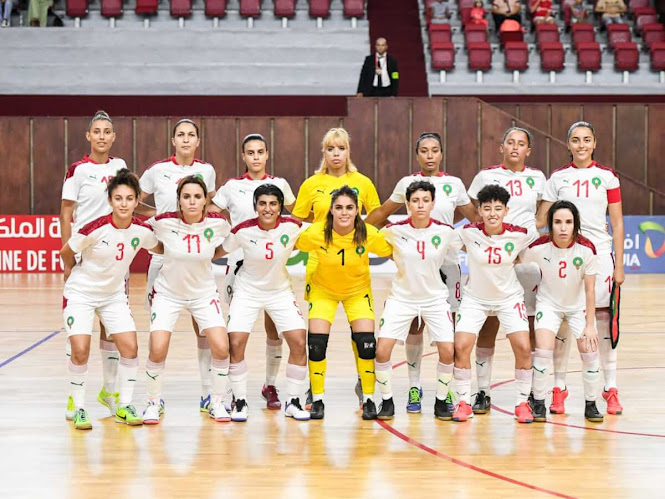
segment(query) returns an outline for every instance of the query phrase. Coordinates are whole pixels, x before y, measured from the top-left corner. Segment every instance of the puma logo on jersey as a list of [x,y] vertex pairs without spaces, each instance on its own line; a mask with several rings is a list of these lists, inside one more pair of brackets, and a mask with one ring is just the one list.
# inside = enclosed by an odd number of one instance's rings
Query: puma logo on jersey
[[547,261],[549,263],[551,263],[551,259],[546,257],[543,257],[543,259]]
[[402,238],[403,240],[408,242],[408,238],[407,238],[403,236],[401,236],[401,240]]
[[481,245],[478,241],[474,241],[475,244],[479,247],[481,247]]
[[90,175],[89,178],[92,179],[96,180],[97,178],[97,176],[95,175]]
[[171,175],[165,174],[163,174],[164,177],[170,180],[171,180]]
[[106,245],[109,246],[109,241],[102,240],[101,242]]
[[565,179],[562,181],[567,184],[569,183],[569,181]]
[[255,240],[251,240],[250,238],[249,242],[254,244],[257,245],[257,241]]
[[320,189],[316,189],[316,192],[319,193],[325,194],[325,191]]
[[328,251],[327,248],[326,248],[322,246],[320,246],[320,250],[321,249],[326,252],[327,255]]
[[171,230],[171,232],[177,236],[179,236],[179,232],[175,230]]

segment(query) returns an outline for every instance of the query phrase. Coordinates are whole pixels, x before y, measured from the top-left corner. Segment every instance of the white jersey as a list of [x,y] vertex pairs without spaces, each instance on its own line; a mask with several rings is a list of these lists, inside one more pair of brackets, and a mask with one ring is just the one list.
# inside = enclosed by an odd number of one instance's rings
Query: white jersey
[[157,215],[178,210],[177,187],[179,181],[186,176],[195,175],[202,178],[206,186],[208,192],[213,192],[215,188],[216,174],[212,165],[195,159],[190,166],[177,165],[175,155],[152,164],[143,174],[140,179],[141,190],[146,193],[154,195],[154,202]]
[[109,297],[125,291],[125,277],[134,258],[141,248],[151,249],[158,245],[158,241],[151,227],[142,222],[137,218],[133,216],[131,225],[125,229],[116,228],[113,223],[111,215],[104,215],[86,225],[71,237],[68,242],[70,249],[76,253],[81,253],[81,262],[74,266],[64,288],[64,295],[80,294],[94,298]]
[[509,212],[504,219],[506,223],[524,227],[530,232],[537,233],[535,220],[537,209],[537,202],[541,200],[547,179],[541,170],[525,166],[523,170],[515,172],[500,164],[481,170],[474,178],[468,191],[470,197],[477,200],[479,191],[487,185],[499,185],[507,190],[511,196],[508,203]]
[[217,290],[212,268],[212,259],[216,249],[229,234],[231,227],[220,213],[207,213],[202,221],[191,224],[184,222],[176,212],[167,212],[152,218],[147,222],[154,227],[156,236],[164,245],[163,265],[155,281],[154,290],[157,294],[161,293],[178,300],[194,300],[215,294]]
[[575,312],[585,310],[586,304],[584,282],[584,275],[596,275],[596,251],[592,241],[582,236],[578,236],[577,240],[569,248],[560,248],[555,245],[548,235],[544,235],[531,244],[519,257],[525,263],[535,262],[540,268],[542,277],[537,294],[538,308],[542,302],[554,310],[562,312]]
[[581,234],[591,240],[599,254],[612,253],[612,238],[608,231],[606,216],[608,204],[621,202],[620,185],[618,177],[614,170],[600,165],[594,161],[588,168],[578,168],[572,163],[554,171],[547,183],[543,197],[544,201],[555,202],[562,199],[573,202],[579,210],[581,221]]
[[277,220],[277,224],[275,228],[268,230],[261,229],[258,222],[258,218],[248,220],[234,227],[223,245],[225,251],[230,252],[241,248],[244,254],[243,264],[235,278],[234,293],[244,291],[254,295],[262,293],[273,293],[290,288],[290,282],[286,266],[302,228],[302,223],[294,218],[281,216]]
[[73,216],[72,233],[78,232],[85,225],[105,215],[110,214],[112,210],[108,202],[107,187],[108,183],[120,169],[127,168],[125,161],[119,158],[110,157],[107,163],[103,164],[96,163],[86,155],[81,160],[72,164],[65,175],[62,191],[62,199],[77,202]]
[[431,219],[430,224],[425,228],[415,228],[409,219],[397,223],[388,225],[381,230],[386,240],[393,248],[393,258],[397,267],[397,273],[391,288],[390,297],[400,300],[411,301],[424,301],[435,300],[444,303],[448,297],[448,289],[440,277],[439,270],[447,253],[452,240],[455,236],[454,228],[450,225]]
[[236,226],[246,221],[256,217],[256,212],[253,205],[253,195],[257,187],[266,184],[272,184],[278,187],[284,193],[284,205],[292,205],[296,200],[289,184],[285,179],[278,177],[274,177],[266,174],[263,178],[255,180],[250,177],[248,173],[238,177],[229,179],[216,193],[212,201],[221,209],[228,210],[231,218],[231,223]]
[[463,291],[463,296],[469,296],[484,305],[499,305],[523,295],[524,291],[515,273],[515,260],[523,249],[527,247],[535,239],[535,235],[529,232],[525,228],[504,223],[502,234],[490,236],[485,233],[484,223],[480,222],[465,225],[456,229],[457,237],[452,243],[458,247],[466,246],[467,262],[469,273],[468,281]]
[[431,217],[444,223],[449,225],[453,225],[455,207],[467,205],[471,202],[467,194],[464,186],[462,182],[459,178],[440,172],[435,176],[425,176],[420,172],[404,177],[397,183],[389,199],[393,202],[401,204],[406,204],[406,190],[413,182],[420,181],[427,181],[431,183],[435,186],[435,203],[434,208],[431,213]]

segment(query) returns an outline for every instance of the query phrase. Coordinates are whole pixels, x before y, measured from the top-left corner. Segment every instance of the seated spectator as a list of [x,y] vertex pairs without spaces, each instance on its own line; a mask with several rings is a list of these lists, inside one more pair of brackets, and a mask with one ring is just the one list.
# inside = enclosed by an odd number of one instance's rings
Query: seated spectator
[[508,19],[502,23],[500,28],[500,32],[503,33],[503,32],[518,31],[522,30],[522,28],[519,22],[518,22],[513,19]]
[[622,14],[626,12],[627,8],[623,0],[598,0],[595,9],[595,11],[602,14],[602,21],[605,26],[614,23],[620,24],[625,22],[622,17]]
[[1,26],[4,27],[9,27],[11,23],[11,16],[13,5],[12,0],[0,0],[0,18],[2,19]]
[[470,17],[469,24],[480,24],[486,27],[488,26],[488,22],[485,18],[486,13],[487,13],[483,6],[482,0],[476,0],[473,7],[470,12]]
[[575,0],[575,3],[569,4],[568,7],[570,9],[571,17],[571,24],[584,23],[588,23],[588,12],[583,4],[583,0]]
[[434,24],[443,24],[448,22],[452,15],[450,11],[450,2],[442,0],[435,0],[430,6],[430,15],[431,17],[430,22]]
[[491,9],[492,15],[495,25],[495,31],[500,31],[502,23],[508,19],[513,20],[520,24],[521,24],[521,4],[519,0],[493,0]]
[[537,25],[543,23],[554,23],[554,18],[552,14],[552,0],[531,0],[530,11],[533,17],[533,23]]
[[53,0],[29,0],[29,5],[28,12],[29,26],[36,26],[47,27],[48,11],[53,4]]

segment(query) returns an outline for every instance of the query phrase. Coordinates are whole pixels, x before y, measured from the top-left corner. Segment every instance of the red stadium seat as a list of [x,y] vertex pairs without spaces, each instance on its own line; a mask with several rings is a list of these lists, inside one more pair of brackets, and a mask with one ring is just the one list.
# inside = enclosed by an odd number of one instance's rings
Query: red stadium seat
[[314,17],[328,18],[330,15],[330,0],[309,0],[309,16]]
[[528,45],[522,41],[511,41],[506,43],[504,48],[505,56],[505,69],[512,71],[518,70],[521,71],[528,69]]
[[344,17],[351,18],[360,18],[364,17],[364,0],[343,0],[343,9]]
[[596,42],[580,42],[577,44],[578,62],[577,66],[579,71],[597,71],[601,69],[601,56],[600,45]]
[[152,15],[157,13],[158,5],[158,0],[137,0],[135,7],[135,13],[143,15]]
[[227,0],[205,0],[205,15],[208,17],[224,17],[226,14]]
[[170,13],[172,17],[180,18],[190,17],[192,13],[192,0],[170,0]]
[[450,42],[452,37],[451,28],[450,24],[433,24],[429,26],[429,37],[430,45],[441,42]]
[[88,7],[89,3],[88,0],[66,0],[66,16],[74,18],[79,18],[87,16],[88,12]]
[[656,9],[653,7],[640,7],[632,9],[633,5],[633,2],[631,2],[630,5],[631,8],[635,18],[638,18],[642,16],[649,15],[657,15]]
[[636,43],[630,42],[616,42],[614,46],[615,65],[615,69],[619,71],[636,71],[639,67],[639,52]]
[[123,0],[101,0],[101,16],[109,18],[118,17],[122,16],[123,12]]
[[488,38],[487,31],[487,27],[483,25],[468,24],[465,28],[465,43],[467,44],[477,42],[487,42]]
[[468,60],[468,67],[470,70],[483,71],[490,70],[491,68],[492,53],[490,43],[486,42],[472,42],[467,44]]
[[459,10],[461,22],[463,26],[466,26],[469,22],[471,18],[471,8],[464,8]]
[[645,46],[649,49],[654,42],[661,42],[665,41],[665,27],[661,24],[656,23],[652,24],[648,24],[643,26],[643,31],[642,36]]
[[624,42],[632,42],[632,37],[630,31],[630,27],[626,24],[610,24],[607,28],[607,34],[610,47],[613,49],[617,43]]
[[523,42],[523,33],[520,29],[520,31],[504,31],[499,33],[499,37],[501,45],[505,49],[507,43],[514,42]]
[[636,20],[635,25],[635,30],[639,35],[643,30],[643,26],[650,24],[658,24],[658,18],[656,14],[652,14],[648,15],[639,16]]
[[560,40],[558,28],[556,24],[548,24],[542,23],[536,25],[536,41],[538,46],[542,43],[557,42],[561,41]]
[[274,0],[274,14],[276,17],[291,18],[295,17],[295,0]]
[[241,17],[259,17],[261,14],[261,0],[240,0],[240,4],[239,13]]
[[635,14],[635,13],[637,9],[648,8],[650,7],[650,0],[631,0],[628,4],[628,11],[631,13]]
[[440,42],[435,45],[430,47],[432,62],[432,68],[438,70],[452,70],[455,66],[455,49],[453,43],[449,42]]
[[544,42],[540,44],[541,68],[544,71],[562,71],[564,68],[565,54],[563,46],[560,42]]
[[595,42],[595,34],[594,29],[592,24],[573,24],[572,27],[571,39],[576,50],[579,43]]
[[655,71],[665,71],[665,42],[656,42],[652,44],[650,53],[651,57],[651,69]]

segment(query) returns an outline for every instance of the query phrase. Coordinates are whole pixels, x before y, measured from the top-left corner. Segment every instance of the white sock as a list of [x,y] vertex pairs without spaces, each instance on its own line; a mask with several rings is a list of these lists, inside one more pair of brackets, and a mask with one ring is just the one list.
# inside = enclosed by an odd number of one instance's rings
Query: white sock
[[382,363],[375,361],[375,369],[376,379],[379,385],[379,389],[382,395],[382,399],[385,400],[389,399],[393,397],[391,379],[392,381],[392,365],[391,361],[386,362]]
[[131,405],[133,397],[134,388],[136,381],[139,362],[138,358],[128,359],[120,356],[120,360],[118,365],[117,384],[119,388],[119,399],[120,407]]
[[617,349],[612,349],[609,328],[610,316],[608,310],[596,311],[596,324],[599,340],[599,354],[604,376],[605,384],[605,390],[612,388],[617,388],[616,374],[617,366]]
[[515,376],[516,388],[515,392],[516,396],[515,403],[515,407],[524,402],[527,402],[529,395],[531,391],[532,381],[532,369],[515,369]]
[[117,375],[118,365],[120,356],[115,343],[103,340],[100,337],[100,353],[102,361],[103,375],[103,383],[104,387],[108,393],[115,393],[115,383]]
[[71,358],[71,344],[69,338],[66,338],[65,345],[66,356],[68,360]]
[[227,384],[229,375],[230,365],[230,357],[223,359],[217,359],[213,357],[211,361],[211,376],[212,380],[211,391],[211,395],[214,402],[220,402],[226,393]]
[[421,361],[424,347],[423,344],[423,339],[424,333],[419,335],[408,335],[405,344],[405,348],[406,360],[408,368],[408,374],[410,387],[414,387],[421,388],[420,373]]
[[544,400],[547,394],[548,382],[549,373],[551,369],[554,354],[553,350],[540,349],[536,348],[533,357],[533,392],[535,400]]
[[273,340],[266,338],[266,386],[274,386],[276,382],[276,378],[279,370],[282,358],[282,347],[283,339]]
[[229,375],[231,383],[233,394],[238,401],[240,399],[247,400],[247,384],[248,372],[246,363],[243,359],[240,363],[230,364]]
[[491,374],[492,370],[493,358],[495,350],[494,348],[485,348],[476,346],[476,358],[475,362],[478,388],[478,392],[484,391],[486,395],[490,395]]
[[152,362],[148,359],[146,363],[146,370],[147,382],[146,391],[148,402],[159,404],[161,398],[163,382],[163,374],[165,370],[165,362],[159,363]]
[[444,364],[439,361],[437,364],[437,381],[436,398],[440,400],[445,400],[450,390],[450,384],[453,378],[454,364]]
[[201,381],[201,397],[204,399],[210,395],[211,389],[211,360],[212,358],[208,339],[197,335],[197,355]]
[[585,400],[588,401],[595,401],[597,398],[600,391],[600,361],[598,352],[580,353],[583,365],[583,381]]
[[554,386],[559,388],[563,391],[566,387],[566,371],[567,373],[571,337],[567,323],[564,322],[561,326],[556,336],[553,356]]
[[85,384],[87,376],[88,368],[87,364],[81,365],[75,365],[70,360],[68,364],[68,374],[70,394],[71,394],[74,404],[76,410],[83,408],[85,399]]
[[471,369],[460,368],[454,367],[453,371],[454,381],[454,388],[458,402],[465,402],[470,405],[471,395]]
[[308,366],[301,366],[287,363],[286,369],[287,391],[287,395],[289,402],[293,399],[300,399],[305,390]]

